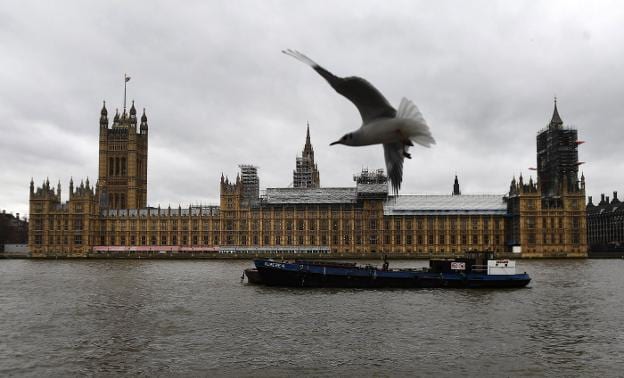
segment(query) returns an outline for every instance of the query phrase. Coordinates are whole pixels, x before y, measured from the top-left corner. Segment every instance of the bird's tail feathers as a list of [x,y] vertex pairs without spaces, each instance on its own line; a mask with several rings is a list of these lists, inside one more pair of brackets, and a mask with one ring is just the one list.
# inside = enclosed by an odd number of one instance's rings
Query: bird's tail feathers
[[286,49],[281,52],[292,57],[312,67],[314,67],[318,66],[318,64],[304,54],[296,50]]
[[409,137],[409,139],[425,147],[429,147],[436,143],[422,114],[414,103],[408,99],[402,98],[396,114],[396,118],[401,118],[413,121],[407,123],[407,130]]

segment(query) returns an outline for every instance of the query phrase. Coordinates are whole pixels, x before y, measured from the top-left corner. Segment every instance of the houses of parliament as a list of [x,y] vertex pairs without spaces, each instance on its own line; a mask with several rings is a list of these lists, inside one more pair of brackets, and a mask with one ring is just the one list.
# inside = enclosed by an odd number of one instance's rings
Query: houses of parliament
[[462,194],[457,176],[448,195],[389,195],[387,179],[382,169],[356,173],[352,187],[322,187],[308,128],[302,155],[296,158],[292,187],[267,189],[261,193],[257,166],[240,164],[240,173],[233,179],[220,176],[220,204],[212,206],[167,207],[147,206],[148,121],[144,109],[139,120],[133,103],[129,110],[114,114],[111,125],[105,103],[101,110],[99,125],[99,161],[97,182],[69,182],[68,200],[63,201],[60,181],[55,189],[47,179],[38,187],[30,181],[30,198],[29,248],[33,257],[88,257],[102,251],[194,251],[236,251],[317,250],[341,257],[372,256],[379,254],[409,257],[451,256],[472,250],[519,253],[522,257],[586,257],[587,243],[584,176],[578,177],[578,147],[577,130],[563,126],[556,102],[551,120],[537,136],[537,178],[526,180],[521,176],[512,180],[507,195],[480,195]]

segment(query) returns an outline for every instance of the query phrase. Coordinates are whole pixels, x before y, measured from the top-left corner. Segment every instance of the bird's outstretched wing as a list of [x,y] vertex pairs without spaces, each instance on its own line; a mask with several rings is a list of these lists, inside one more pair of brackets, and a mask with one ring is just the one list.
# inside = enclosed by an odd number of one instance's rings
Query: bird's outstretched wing
[[393,193],[397,195],[402,183],[402,179],[404,155],[406,151],[404,145],[399,142],[395,143],[391,143],[383,144],[385,161],[387,170],[391,183]]
[[396,111],[379,91],[365,79],[358,77],[351,77],[341,78],[336,76],[322,67],[302,53],[294,50],[287,49],[282,52],[312,67],[318,73],[339,93],[351,101],[357,108],[361,116],[364,124],[375,118],[384,117],[395,117]]

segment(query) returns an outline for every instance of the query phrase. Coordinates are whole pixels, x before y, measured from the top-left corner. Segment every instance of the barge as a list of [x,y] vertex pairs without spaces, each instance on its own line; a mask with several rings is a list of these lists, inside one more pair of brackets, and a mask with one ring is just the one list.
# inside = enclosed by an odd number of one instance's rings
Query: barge
[[372,288],[519,288],[528,285],[531,279],[527,273],[516,273],[515,261],[505,259],[497,260],[483,254],[473,254],[463,258],[430,260],[429,267],[414,269],[390,269],[386,258],[381,267],[345,262],[297,260],[291,262],[268,259],[254,259],[255,267],[244,271],[249,283],[273,286],[298,287]]

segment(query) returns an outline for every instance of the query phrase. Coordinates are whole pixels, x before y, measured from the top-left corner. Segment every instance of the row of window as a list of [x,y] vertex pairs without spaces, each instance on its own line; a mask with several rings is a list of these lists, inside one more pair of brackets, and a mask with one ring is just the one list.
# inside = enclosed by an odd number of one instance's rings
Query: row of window
[[305,236],[281,235],[266,235],[262,236],[258,234],[249,235],[245,234],[226,233],[220,236],[215,234],[193,235],[170,235],[164,234],[160,235],[118,235],[110,237],[100,236],[101,245],[126,245],[127,241],[131,245],[145,245],[149,241],[151,245],[175,245],[179,242],[183,245],[188,245],[190,240],[193,246],[201,243],[205,245],[219,245],[222,239],[225,245],[326,245],[330,242],[334,245],[360,245],[366,242],[370,244],[405,245],[477,245],[481,244],[488,245],[492,244],[499,245],[503,239],[501,235],[494,235],[492,239],[490,235],[468,235],[420,234],[416,235],[408,234],[379,235],[373,234],[367,236],[360,234],[329,235],[325,234]]
[[[394,230],[399,231],[403,229],[412,230],[414,224],[416,230],[439,229],[457,230],[458,223],[453,220],[447,223],[443,220],[436,223],[426,222],[426,229],[423,222],[413,222],[409,220],[402,221],[398,220],[393,221],[387,220],[383,222],[373,221],[368,222],[345,220],[340,221],[336,220],[330,221],[325,219],[303,220],[298,221],[275,219],[276,220],[253,221],[249,223],[242,221],[238,222],[226,220],[223,225],[224,230],[251,230],[255,231],[264,230],[279,231],[283,229],[288,230],[306,231],[327,230],[331,229],[335,231],[342,230],[362,230],[364,225],[369,230]],[[150,230],[157,230],[158,224],[160,230],[176,230],[180,227],[185,231],[189,230],[189,225],[194,232],[200,230],[200,223],[196,220],[190,222],[175,220],[168,221],[150,222]],[[502,220],[491,222],[485,217],[480,225],[475,218],[471,223],[472,230],[482,229],[489,230],[491,224],[494,230],[502,229]],[[128,225],[132,231],[136,230],[137,222],[116,221],[118,222],[108,222],[108,230],[112,232],[117,229],[124,231]],[[201,228],[206,231],[211,229],[217,231],[220,226],[220,221],[201,222]],[[147,230],[148,221],[141,221],[140,226],[143,231]],[[460,222],[460,230],[468,230],[467,222]],[[103,222],[99,228],[105,227]]]

